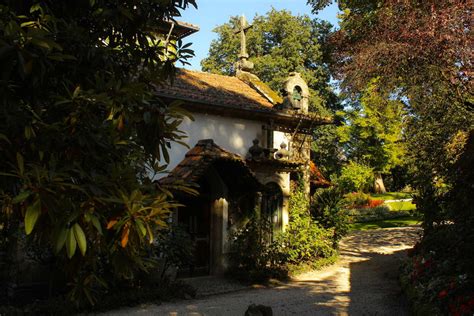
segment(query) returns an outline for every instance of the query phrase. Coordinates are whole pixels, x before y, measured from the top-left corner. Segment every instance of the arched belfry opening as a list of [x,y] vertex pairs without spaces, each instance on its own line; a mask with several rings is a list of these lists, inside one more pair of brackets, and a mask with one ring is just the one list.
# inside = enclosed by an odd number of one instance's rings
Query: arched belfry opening
[[296,72],[292,72],[288,77],[285,82],[282,92],[284,95],[284,108],[288,109],[292,109],[302,113],[307,113],[309,105],[309,89],[305,81],[302,79],[300,74]]
[[292,96],[293,100],[298,102],[302,100],[302,90],[300,86],[295,86],[293,90]]

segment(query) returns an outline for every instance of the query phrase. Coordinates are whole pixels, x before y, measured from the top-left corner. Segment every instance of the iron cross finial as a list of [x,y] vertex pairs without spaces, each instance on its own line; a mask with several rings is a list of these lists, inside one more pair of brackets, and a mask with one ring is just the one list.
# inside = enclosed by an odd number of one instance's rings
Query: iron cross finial
[[239,22],[238,27],[234,34],[236,34],[240,33],[241,41],[241,46],[240,53],[238,57],[241,59],[247,59],[249,56],[247,51],[246,38],[246,31],[252,27],[252,25],[249,25],[244,15],[243,15],[239,18]]

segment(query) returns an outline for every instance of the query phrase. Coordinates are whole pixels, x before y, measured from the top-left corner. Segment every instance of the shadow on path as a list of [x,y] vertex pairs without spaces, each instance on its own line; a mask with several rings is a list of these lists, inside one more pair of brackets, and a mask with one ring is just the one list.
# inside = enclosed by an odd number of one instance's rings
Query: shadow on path
[[399,262],[405,255],[405,250],[411,247],[418,238],[420,229],[415,227],[404,227],[366,231],[353,232],[341,242],[341,255],[338,263],[319,271],[314,271],[297,276],[293,281],[275,287],[246,290],[241,290],[236,292],[211,296],[193,300],[168,303],[161,305],[147,305],[110,312],[110,315],[235,315],[242,316],[249,305],[253,303],[267,305],[272,307],[274,315],[406,315],[407,311],[397,280]]

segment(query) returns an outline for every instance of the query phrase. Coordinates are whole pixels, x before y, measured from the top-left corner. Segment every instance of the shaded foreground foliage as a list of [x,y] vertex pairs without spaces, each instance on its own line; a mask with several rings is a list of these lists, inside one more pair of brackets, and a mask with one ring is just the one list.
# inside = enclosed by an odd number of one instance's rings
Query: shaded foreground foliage
[[39,300],[29,304],[22,304],[6,306],[0,306],[0,313],[7,315],[72,315],[81,312],[104,312],[125,307],[131,307],[146,303],[153,303],[157,304],[178,298],[194,297],[196,294],[194,288],[183,282],[177,281],[171,282],[165,279],[156,283],[152,282],[143,283],[139,286],[129,287],[118,287],[109,293],[103,293],[98,297],[98,301],[94,306],[86,305],[78,307],[71,303],[63,296],[58,296],[48,300],[42,301]]
[[[153,86],[173,77],[175,61],[184,61],[191,53],[188,48],[165,41],[160,35],[165,25],[163,21],[179,14],[179,10],[195,4],[194,0],[166,1],[144,1],[84,0],[71,2],[51,1],[4,1],[0,6],[0,154],[2,161],[0,168],[0,251],[7,252],[10,284],[21,283],[21,271],[26,249],[32,249],[64,282],[52,283],[53,292],[69,291],[69,298],[78,304],[95,303],[97,294],[120,285],[138,286],[137,274],[154,266],[148,255],[155,236],[167,227],[166,218],[175,205],[168,188],[159,187],[149,179],[162,170],[161,162],[169,160],[167,151],[173,141],[179,142],[183,135],[177,129],[185,115],[176,104],[165,104],[154,96]],[[187,189],[179,184],[174,188]]]
[[472,251],[474,244],[474,168],[474,129],[469,135],[462,152],[454,164],[453,169],[452,180],[455,180],[452,187],[439,199],[442,203],[439,209],[435,209],[432,214],[425,215],[424,221],[430,216],[436,215],[437,221],[433,224],[425,223],[425,233],[420,243],[413,251],[413,259],[405,267],[410,283],[420,290],[417,299],[423,302],[434,302],[443,313],[449,313],[453,315],[471,315],[474,311],[474,255]]
[[402,281],[413,304],[413,308],[417,314],[470,315],[474,312],[474,283],[472,277],[474,271],[472,263],[474,259],[472,249],[474,238],[474,234],[472,230],[463,229],[456,225],[442,225],[424,236],[410,253],[410,257],[402,267]]

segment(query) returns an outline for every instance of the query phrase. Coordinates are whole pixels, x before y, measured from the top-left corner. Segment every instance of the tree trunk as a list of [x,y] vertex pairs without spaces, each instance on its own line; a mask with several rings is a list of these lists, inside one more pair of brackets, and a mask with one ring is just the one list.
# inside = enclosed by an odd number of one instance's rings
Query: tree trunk
[[386,193],[386,191],[383,180],[382,175],[383,174],[376,172],[378,173],[375,173],[374,189],[375,193],[381,194]]

